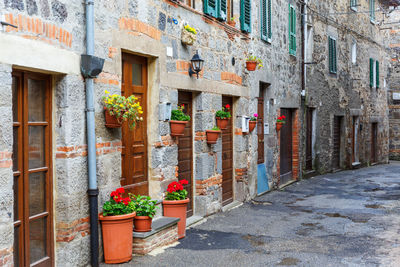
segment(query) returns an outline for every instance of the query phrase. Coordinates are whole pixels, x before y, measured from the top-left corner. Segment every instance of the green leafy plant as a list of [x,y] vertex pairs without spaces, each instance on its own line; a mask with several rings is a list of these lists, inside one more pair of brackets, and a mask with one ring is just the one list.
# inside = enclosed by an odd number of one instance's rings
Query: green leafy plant
[[256,62],[257,64],[257,68],[259,69],[263,67],[263,63],[262,59],[257,57],[253,55],[249,55],[249,56],[246,60],[246,61],[251,62]]
[[216,114],[216,118],[222,119],[226,119],[231,118],[230,107],[230,106],[228,103],[226,106],[222,107],[222,109],[217,111]]
[[219,127],[215,126],[210,130],[217,131],[221,131],[221,129]]
[[184,26],[184,29],[189,32],[195,34],[193,35],[197,35],[197,33],[196,29],[187,24]]
[[132,95],[127,98],[123,96],[116,94],[111,94],[107,91],[104,92],[108,95],[102,97],[105,107],[111,116],[115,116],[119,122],[125,121],[129,121],[129,126],[131,129],[135,127],[137,121],[142,121],[143,119],[141,116],[143,113],[142,107],[141,107],[139,102],[137,102],[138,98]]
[[131,204],[131,200],[129,197],[125,198],[121,197],[125,192],[124,188],[119,188],[110,193],[110,200],[105,202],[103,206],[103,216],[112,216],[128,214],[134,212],[133,208]]
[[254,115],[250,117],[250,121],[257,121],[258,115],[256,112],[255,114],[252,114]]
[[190,119],[191,119],[189,115],[187,115],[183,112],[184,108],[184,104],[180,105],[182,106],[178,106],[176,110],[172,110],[171,113],[171,120],[180,121],[190,121]]
[[167,193],[165,197],[165,200],[184,200],[186,199],[188,194],[187,190],[185,190],[183,186],[188,184],[188,181],[184,179],[183,179],[178,182],[176,181],[170,183],[167,188]]
[[156,212],[157,207],[156,205],[157,201],[155,200],[150,200],[152,199],[148,196],[144,196],[129,194],[130,200],[131,198],[131,203],[132,209],[136,212],[136,216],[148,216],[151,218],[153,218]]
[[229,19],[231,21],[236,21],[236,17],[234,16]]

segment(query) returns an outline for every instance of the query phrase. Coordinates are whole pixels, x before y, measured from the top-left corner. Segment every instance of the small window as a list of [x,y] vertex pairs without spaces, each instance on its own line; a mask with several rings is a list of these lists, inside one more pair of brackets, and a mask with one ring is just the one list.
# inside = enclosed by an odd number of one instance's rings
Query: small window
[[350,7],[353,11],[357,11],[358,1],[359,0],[350,0]]
[[371,22],[375,23],[376,19],[375,14],[375,0],[369,0],[369,4],[370,18]]
[[377,90],[380,86],[380,62],[372,58],[370,58],[370,87],[373,88],[377,88]]
[[[227,0],[204,0],[203,3],[203,9],[204,13],[224,21],[227,19],[228,4]],[[196,1],[192,0],[190,0],[194,3]]]
[[337,52],[336,43],[336,39],[332,37],[329,37],[328,39],[329,41],[329,45],[328,43],[329,49],[329,72],[333,74],[336,74],[337,72]]
[[271,5],[272,0],[261,0],[261,39],[265,41],[271,42],[272,34],[272,29],[271,24],[272,20],[271,16],[272,12],[271,10],[272,6],[272,3]]
[[182,0],[184,1],[182,2],[188,6],[191,6],[189,7],[195,8],[195,0]]
[[351,52],[352,64],[356,64],[357,62],[357,43],[355,42],[353,42]]
[[241,30],[244,32],[250,33],[251,31],[251,0],[241,0],[241,6],[240,10],[241,10],[240,18],[241,26]]
[[296,50],[297,46],[296,41],[296,11],[294,6],[290,4],[289,5],[289,54],[295,56],[296,56]]

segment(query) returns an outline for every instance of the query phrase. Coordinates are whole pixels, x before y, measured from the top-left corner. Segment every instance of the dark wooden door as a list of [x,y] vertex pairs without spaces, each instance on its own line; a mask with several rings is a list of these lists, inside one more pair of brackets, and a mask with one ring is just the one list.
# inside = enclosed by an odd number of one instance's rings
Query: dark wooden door
[[[232,117],[229,122],[226,130],[222,130],[222,173],[223,177],[222,186],[222,195],[223,205],[230,204],[233,200],[233,132]],[[223,96],[222,101],[223,106],[226,106],[228,103],[232,108],[232,97],[227,97]]]
[[264,163],[265,159],[264,152],[264,98],[262,94],[263,90],[260,90],[260,95],[258,98],[258,114],[257,125],[258,145],[258,158],[257,163],[259,164]]
[[292,180],[292,157],[293,159],[292,152],[293,154],[292,147],[293,147],[292,142],[292,111],[289,109],[281,109],[281,115],[286,116],[285,123],[280,131],[280,185],[284,184]]
[[13,71],[12,88],[13,118],[13,136],[14,140],[13,151],[14,195],[14,266],[50,266],[54,265],[53,253],[52,208],[51,133],[51,81],[49,76]]
[[371,128],[371,163],[373,163],[377,162],[377,128],[377,123],[372,123]]
[[312,157],[312,142],[313,122],[313,109],[311,108],[307,108],[306,113],[306,170],[312,170],[313,166]]
[[333,144],[332,163],[332,168],[335,169],[340,169],[340,164],[341,144],[341,122],[342,120],[340,116],[334,116],[333,131]]
[[123,64],[122,95],[126,96],[135,95],[143,109],[143,121],[137,123],[136,127],[132,130],[129,128],[128,123],[124,123],[122,129],[122,146],[123,146],[121,155],[122,159],[122,174],[121,183],[128,192],[135,194],[148,195],[148,180],[147,157],[147,58],[127,54],[123,54]]
[[179,180],[186,179],[189,183],[184,186],[188,193],[188,197],[190,198],[190,202],[187,207],[187,216],[189,217],[193,215],[193,142],[192,105],[192,92],[187,92],[179,91],[178,98],[178,105],[184,105],[184,113],[190,116],[191,120],[187,123],[184,132],[184,136],[179,137],[178,142],[178,176]]

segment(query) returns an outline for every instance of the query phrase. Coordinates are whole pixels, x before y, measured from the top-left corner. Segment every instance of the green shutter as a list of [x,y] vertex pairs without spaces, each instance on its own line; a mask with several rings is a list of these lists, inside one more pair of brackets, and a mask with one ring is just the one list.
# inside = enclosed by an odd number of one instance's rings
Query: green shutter
[[376,61],[376,88],[379,88],[380,85],[379,80],[379,61]]
[[227,0],[219,0],[218,3],[218,18],[225,21],[227,18]]
[[241,0],[241,16],[240,14],[241,29],[243,32],[247,32],[250,33],[251,31],[251,0]]
[[290,54],[295,56],[296,54],[296,45],[297,47],[296,40],[296,12],[294,6],[293,6],[289,4],[289,52]]
[[218,13],[218,1],[220,0],[203,0],[204,13],[214,17],[217,17]]
[[261,15],[260,13],[261,21],[261,39],[265,41],[269,40],[268,39],[268,35],[267,10],[267,5],[266,5],[267,0],[261,0],[260,6],[261,8]]
[[336,41],[337,40],[333,39],[333,73],[335,73],[336,75],[337,71],[337,52]]
[[266,0],[268,1],[267,9],[267,13],[268,19],[267,17],[268,25],[268,39],[271,40],[272,36],[272,0]]
[[351,0],[350,3],[350,7],[357,8],[357,0]]
[[329,55],[328,59],[329,63],[329,72],[332,73],[336,74],[337,72],[337,54],[336,50],[337,48],[336,44],[336,40],[331,37],[328,37],[329,42],[328,43],[328,51]]
[[375,0],[370,0],[370,17],[371,21],[375,21]]
[[370,86],[371,88],[374,87],[374,61],[371,57],[370,59]]

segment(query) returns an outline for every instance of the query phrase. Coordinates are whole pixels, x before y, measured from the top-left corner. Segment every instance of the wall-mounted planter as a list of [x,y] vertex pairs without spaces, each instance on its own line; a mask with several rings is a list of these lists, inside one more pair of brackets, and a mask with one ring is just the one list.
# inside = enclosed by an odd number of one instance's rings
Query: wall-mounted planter
[[259,64],[255,61],[246,61],[246,69],[249,71],[255,71],[257,67],[257,64]]
[[152,218],[148,216],[135,216],[134,219],[134,231],[137,232],[148,232],[152,230]]
[[182,44],[190,46],[193,45],[197,38],[197,36],[193,33],[190,32],[183,28],[181,34],[181,40]]
[[177,121],[171,120],[170,123],[171,132],[171,136],[182,136],[184,135],[184,131],[187,123],[189,122],[187,121]]
[[218,139],[221,132],[220,130],[206,130],[207,143],[210,144],[216,144],[217,140]]
[[250,121],[249,124],[249,132],[252,132],[256,126],[257,122],[258,121]]
[[230,118],[221,119],[223,118],[216,118],[217,123],[217,127],[222,130],[226,130],[228,125],[229,119]]
[[122,127],[122,123],[118,120],[116,116],[112,115],[110,115],[109,111],[106,109],[104,110],[105,114],[105,126],[108,128],[120,128]]
[[277,122],[276,125],[276,130],[278,133],[281,129],[284,123],[280,122]]

